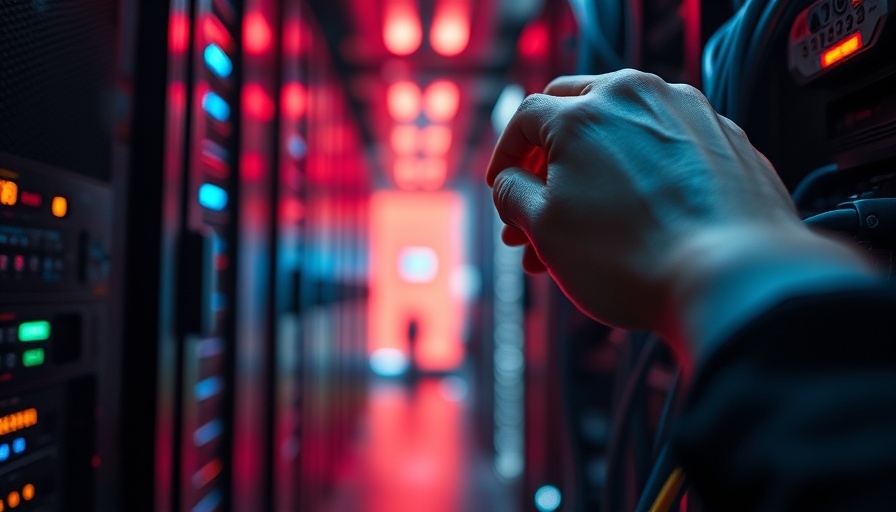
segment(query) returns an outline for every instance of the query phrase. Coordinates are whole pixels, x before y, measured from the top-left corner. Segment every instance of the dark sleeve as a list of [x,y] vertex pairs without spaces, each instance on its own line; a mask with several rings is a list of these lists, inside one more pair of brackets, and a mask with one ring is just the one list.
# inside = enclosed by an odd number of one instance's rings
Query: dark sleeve
[[771,308],[734,334],[702,365],[695,376],[686,407],[673,428],[673,446],[693,488],[707,511],[789,511],[834,512],[896,511],[896,291],[883,287],[874,290],[862,289],[791,298]]

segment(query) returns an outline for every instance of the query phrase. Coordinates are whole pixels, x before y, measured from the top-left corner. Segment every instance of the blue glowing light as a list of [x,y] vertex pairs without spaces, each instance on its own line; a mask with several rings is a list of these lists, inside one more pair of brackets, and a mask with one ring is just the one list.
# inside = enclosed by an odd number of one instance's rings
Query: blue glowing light
[[220,436],[223,431],[223,425],[221,421],[217,419],[215,419],[198,428],[194,433],[194,441],[197,446],[202,446],[210,442]]
[[216,509],[222,500],[220,491],[216,489],[208,494],[190,510],[193,512],[210,512]]
[[219,393],[223,388],[223,380],[219,377],[215,376],[204,379],[196,384],[194,390],[196,399],[201,401],[209,398]]
[[232,62],[225,52],[217,45],[213,43],[206,47],[204,54],[204,60],[207,66],[214,74],[220,78],[228,78],[232,72],[233,68]]
[[228,193],[222,188],[212,184],[206,183],[200,186],[198,196],[200,205],[208,209],[215,211],[221,211],[228,205]]
[[8,444],[4,444],[0,445],[0,462],[3,462],[7,460],[10,456],[10,448]]
[[24,452],[26,448],[26,442],[24,438],[17,438],[13,440],[12,447],[14,453],[19,454]]
[[224,122],[228,120],[230,115],[230,106],[227,102],[214,92],[207,92],[202,99],[202,106],[206,113],[213,118],[219,121]]
[[560,491],[557,487],[550,485],[545,485],[538,489],[535,494],[535,504],[537,509],[541,512],[552,512],[558,508],[562,501],[562,495]]

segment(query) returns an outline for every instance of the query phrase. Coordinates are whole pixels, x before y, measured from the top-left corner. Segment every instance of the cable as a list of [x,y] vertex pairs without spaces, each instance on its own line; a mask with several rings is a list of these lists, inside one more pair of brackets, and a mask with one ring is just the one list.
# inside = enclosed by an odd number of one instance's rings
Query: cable
[[680,468],[676,468],[669,477],[648,512],[668,512],[673,505],[685,481],[685,472]]
[[816,190],[823,184],[838,174],[839,168],[836,163],[833,163],[816,169],[811,172],[798,183],[792,194],[793,201],[799,210],[805,209],[808,205],[804,204],[811,198],[810,194]]
[[659,453],[653,467],[649,477],[641,493],[635,512],[648,512],[650,504],[655,502],[662,492],[663,487],[669,476],[673,473],[677,466],[671,455],[671,449],[667,443]]
[[602,497],[601,510],[612,511],[623,510],[617,502],[618,494],[618,478],[621,473],[629,424],[635,398],[640,395],[646,384],[646,375],[663,345],[658,336],[650,336],[639,354],[620,397],[620,401],[615,409],[614,422],[607,454],[605,491]]
[[665,444],[668,436],[668,426],[676,408],[679,395],[680,384],[682,376],[682,371],[680,366],[675,369],[671,384],[656,428],[653,451],[656,455]]

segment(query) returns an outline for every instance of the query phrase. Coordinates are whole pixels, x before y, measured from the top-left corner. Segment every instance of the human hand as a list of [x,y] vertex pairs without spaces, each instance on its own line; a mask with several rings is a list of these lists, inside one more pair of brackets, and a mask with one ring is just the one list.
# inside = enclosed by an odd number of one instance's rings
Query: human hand
[[487,171],[487,183],[492,186],[496,208],[507,226],[501,238],[510,245],[525,245],[523,265],[528,272],[548,271],[564,292],[581,310],[598,320],[614,326],[654,330],[670,336],[681,329],[681,317],[710,278],[744,258],[760,259],[785,246],[799,248],[783,251],[797,264],[804,253],[834,251],[856,266],[865,264],[848,250],[809,231],[800,220],[787,191],[769,161],[751,145],[743,131],[728,119],[716,113],[699,90],[687,85],[667,83],[655,75],[625,70],[598,76],[561,77],[549,84],[543,93],[527,97],[499,139]]

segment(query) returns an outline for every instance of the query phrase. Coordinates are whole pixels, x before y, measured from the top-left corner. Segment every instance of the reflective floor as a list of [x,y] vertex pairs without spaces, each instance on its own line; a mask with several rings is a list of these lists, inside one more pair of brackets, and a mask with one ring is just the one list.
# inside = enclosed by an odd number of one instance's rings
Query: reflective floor
[[492,470],[492,462],[476,447],[471,411],[473,396],[466,381],[458,377],[427,377],[412,383],[397,381],[375,381],[371,383],[369,399],[352,460],[337,488],[330,512],[514,512],[511,490],[496,479]]

